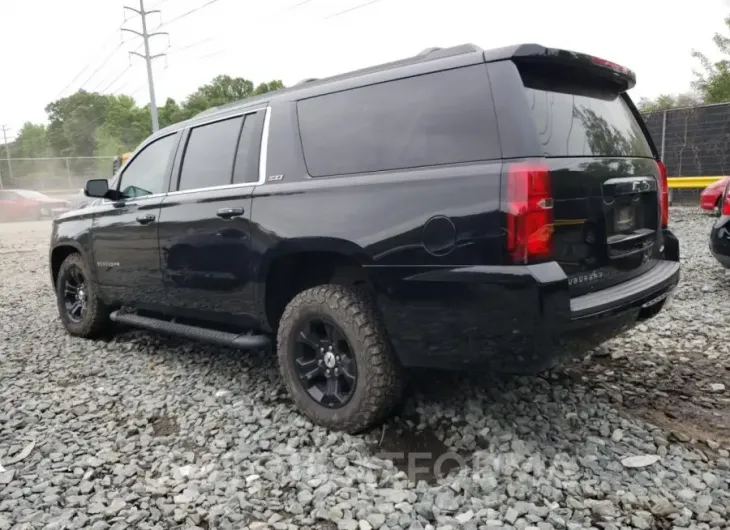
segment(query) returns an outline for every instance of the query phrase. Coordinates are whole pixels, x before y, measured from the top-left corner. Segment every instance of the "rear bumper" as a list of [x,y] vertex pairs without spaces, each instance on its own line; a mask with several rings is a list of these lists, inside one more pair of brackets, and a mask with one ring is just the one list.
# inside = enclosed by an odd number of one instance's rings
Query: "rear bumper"
[[429,272],[412,276],[402,282],[403,286],[379,299],[391,339],[402,363],[407,366],[464,369],[477,366],[509,371],[536,371],[550,367],[557,358],[581,354],[658,313],[665,305],[678,283],[680,275],[678,242],[671,232],[665,231],[665,251],[652,269],[638,277],[610,288],[571,299],[568,290],[568,280],[561,267],[555,262],[528,266],[482,266]]

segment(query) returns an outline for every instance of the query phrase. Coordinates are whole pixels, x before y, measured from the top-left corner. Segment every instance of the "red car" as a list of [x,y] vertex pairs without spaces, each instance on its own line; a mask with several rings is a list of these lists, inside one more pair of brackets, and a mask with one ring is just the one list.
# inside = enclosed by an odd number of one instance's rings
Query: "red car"
[[700,195],[700,205],[701,209],[711,211],[718,211],[721,203],[721,198],[724,190],[730,179],[730,177],[723,177],[705,188]]
[[68,210],[70,204],[65,200],[52,198],[35,191],[18,189],[10,190],[0,190],[0,220],[32,220],[41,219],[45,217],[53,217]]

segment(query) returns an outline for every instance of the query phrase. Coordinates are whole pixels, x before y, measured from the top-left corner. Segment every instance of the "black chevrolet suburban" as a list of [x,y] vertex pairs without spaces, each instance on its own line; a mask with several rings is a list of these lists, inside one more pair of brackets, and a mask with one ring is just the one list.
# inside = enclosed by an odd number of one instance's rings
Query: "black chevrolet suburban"
[[660,312],[679,281],[679,241],[668,228],[668,194],[665,168],[634,104],[626,93],[636,83],[633,72],[612,62],[579,53],[526,44],[485,51],[474,45],[430,49],[406,59],[324,79],[309,79],[292,87],[210,110],[153,134],[131,156],[111,181],[89,180],[85,193],[95,201],[54,221],[50,257],[51,275],[63,324],[70,334],[92,338],[113,322],[241,349],[276,348],[282,379],[298,408],[316,424],[357,433],[384,419],[400,397],[404,367],[533,371],[549,368],[557,358],[582,353]]

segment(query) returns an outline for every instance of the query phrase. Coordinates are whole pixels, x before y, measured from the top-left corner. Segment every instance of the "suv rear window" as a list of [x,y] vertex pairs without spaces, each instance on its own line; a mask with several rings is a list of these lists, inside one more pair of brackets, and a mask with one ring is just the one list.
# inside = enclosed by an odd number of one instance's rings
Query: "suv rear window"
[[298,104],[298,116],[306,165],[310,176],[327,176],[421,167],[496,159],[501,155],[495,116],[485,64],[390,81],[302,100]]
[[587,85],[584,80],[579,83],[557,72],[521,66],[520,71],[523,80],[526,99],[545,157],[653,157],[650,147],[639,124],[622,96],[604,87]]

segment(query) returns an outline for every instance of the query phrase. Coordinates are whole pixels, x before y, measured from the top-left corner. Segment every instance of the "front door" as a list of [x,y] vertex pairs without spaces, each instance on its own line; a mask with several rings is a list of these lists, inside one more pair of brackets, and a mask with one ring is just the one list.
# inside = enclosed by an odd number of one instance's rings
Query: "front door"
[[173,191],[164,199],[160,213],[160,243],[164,281],[168,302],[181,314],[192,317],[233,323],[245,327],[255,326],[251,250],[250,225],[253,190],[258,179],[259,154],[265,109],[243,115],[231,116],[214,122],[192,127],[183,141],[186,145],[179,168],[174,173],[180,180],[172,185]]
[[115,188],[122,193],[123,198],[117,201],[104,200],[100,204],[91,207],[94,220],[91,235],[93,258],[97,279],[103,298],[113,303],[143,307],[156,307],[165,303],[165,296],[161,278],[158,227],[160,206],[168,187],[172,161],[179,139],[179,133],[173,133],[150,142],[138,151],[117,180]]

